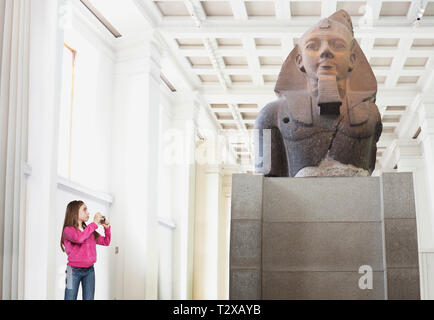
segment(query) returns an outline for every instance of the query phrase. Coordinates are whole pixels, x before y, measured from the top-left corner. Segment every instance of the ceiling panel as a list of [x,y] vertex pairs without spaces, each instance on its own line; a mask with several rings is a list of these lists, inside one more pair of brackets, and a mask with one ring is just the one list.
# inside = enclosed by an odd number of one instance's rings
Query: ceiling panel
[[320,16],[321,14],[321,2],[317,1],[296,1],[298,2],[291,1],[290,3],[291,15],[295,17],[306,16]]
[[233,16],[232,10],[229,2],[225,1],[201,1],[202,5],[206,15],[209,17],[218,17],[220,16],[225,17],[229,17]]
[[411,2],[409,1],[383,1],[381,7],[380,16],[406,16],[410,7]]
[[275,7],[273,2],[271,1],[250,1],[245,3],[247,13],[249,17],[268,16],[275,16]]
[[156,4],[156,5],[160,11],[163,16],[190,16],[190,15],[185,4],[181,1],[159,1],[154,3]]

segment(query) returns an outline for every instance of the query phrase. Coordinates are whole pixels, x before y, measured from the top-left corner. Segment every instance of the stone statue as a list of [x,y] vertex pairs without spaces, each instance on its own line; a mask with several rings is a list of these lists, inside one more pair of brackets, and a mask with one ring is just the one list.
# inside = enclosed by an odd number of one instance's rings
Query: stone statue
[[298,43],[284,62],[274,89],[279,99],[266,105],[259,113],[255,123],[258,144],[255,145],[255,162],[256,172],[262,173],[266,176],[283,177],[330,176],[370,176],[375,167],[376,157],[376,144],[382,132],[381,116],[375,103],[377,87],[376,79],[368,62],[354,37],[352,23],[349,15],[345,10],[340,10],[311,28],[300,38]]

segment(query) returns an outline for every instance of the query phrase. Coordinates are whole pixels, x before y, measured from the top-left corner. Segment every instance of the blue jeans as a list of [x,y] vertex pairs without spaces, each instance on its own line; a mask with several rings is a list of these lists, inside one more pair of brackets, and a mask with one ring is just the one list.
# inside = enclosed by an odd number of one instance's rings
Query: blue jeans
[[84,268],[72,267],[67,264],[66,275],[66,282],[65,295],[64,300],[76,300],[77,298],[80,282],[82,283],[82,300],[94,300],[95,284],[95,278],[94,267]]

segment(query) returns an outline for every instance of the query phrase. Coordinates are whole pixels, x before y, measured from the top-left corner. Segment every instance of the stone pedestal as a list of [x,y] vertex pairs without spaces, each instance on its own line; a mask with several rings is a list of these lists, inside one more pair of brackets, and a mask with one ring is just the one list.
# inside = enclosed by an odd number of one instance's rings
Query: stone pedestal
[[[260,175],[233,174],[230,257],[230,299],[420,299],[417,234],[412,175],[408,173],[386,173],[379,177],[266,178]],[[366,285],[372,276],[372,288]]]

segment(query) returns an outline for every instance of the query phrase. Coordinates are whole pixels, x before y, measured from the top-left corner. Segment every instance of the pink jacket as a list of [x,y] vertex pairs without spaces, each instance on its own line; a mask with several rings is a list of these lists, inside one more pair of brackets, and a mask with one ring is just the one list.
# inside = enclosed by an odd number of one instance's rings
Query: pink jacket
[[110,244],[111,236],[111,229],[109,226],[105,231],[105,236],[100,235],[96,242],[93,233],[98,227],[96,223],[92,222],[82,231],[71,226],[65,227],[63,233],[63,242],[65,246],[65,250],[68,257],[68,266],[86,268],[93,265],[96,261],[97,254],[96,253],[96,244],[107,246]]

